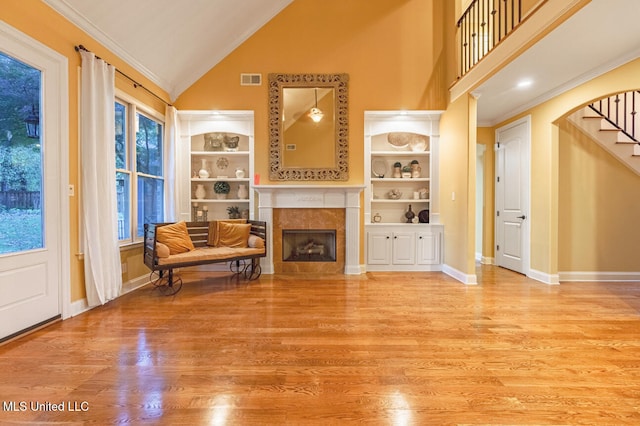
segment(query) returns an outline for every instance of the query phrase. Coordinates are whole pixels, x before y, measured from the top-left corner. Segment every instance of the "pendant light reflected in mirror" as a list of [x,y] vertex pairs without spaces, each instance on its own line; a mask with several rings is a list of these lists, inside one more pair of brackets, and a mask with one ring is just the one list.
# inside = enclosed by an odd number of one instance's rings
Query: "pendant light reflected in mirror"
[[320,122],[322,119],[324,115],[322,111],[318,108],[317,97],[317,88],[315,88],[315,106],[310,110],[309,117],[316,123]]

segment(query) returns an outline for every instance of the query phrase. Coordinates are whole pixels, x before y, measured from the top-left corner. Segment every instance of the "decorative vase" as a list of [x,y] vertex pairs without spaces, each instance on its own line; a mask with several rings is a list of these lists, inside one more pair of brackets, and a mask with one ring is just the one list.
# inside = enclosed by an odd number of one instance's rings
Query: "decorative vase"
[[216,195],[217,199],[221,199],[219,200],[225,199],[227,198],[227,194],[225,193],[217,193]]
[[408,210],[405,214],[405,218],[407,219],[406,223],[412,223],[415,216],[415,214],[412,210],[412,208],[410,204],[408,207]]
[[244,184],[239,184],[238,192],[237,195],[239,199],[247,199],[248,197],[248,190],[246,185]]
[[395,166],[397,167],[394,167],[393,177],[396,178],[401,178],[402,176],[402,174],[401,167]]
[[236,178],[238,178],[240,179],[245,177],[245,170],[241,168],[237,168],[235,172]]
[[205,179],[209,177],[209,173],[206,168],[206,159],[202,159],[201,169],[199,170],[198,175],[199,177]]
[[195,192],[195,198],[200,200],[205,198],[206,196],[206,191],[203,184],[197,184],[197,186]]

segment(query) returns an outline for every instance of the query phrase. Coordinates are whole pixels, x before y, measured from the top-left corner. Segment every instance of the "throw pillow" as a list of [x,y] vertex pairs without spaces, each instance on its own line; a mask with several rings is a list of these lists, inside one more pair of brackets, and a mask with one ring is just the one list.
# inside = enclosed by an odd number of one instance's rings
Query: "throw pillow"
[[156,253],[158,258],[166,258],[170,256],[170,250],[168,246],[160,242],[156,242]]
[[223,222],[228,223],[235,223],[244,224],[248,221],[245,219],[227,219],[223,220],[213,220],[209,222],[209,228],[207,246],[217,247],[219,243],[218,232],[219,223]]
[[156,229],[157,241],[164,244],[169,247],[170,254],[177,254],[195,250],[193,243],[188,233],[186,222],[183,221],[169,225],[164,225]]
[[264,239],[261,238],[256,235],[250,234],[248,240],[248,247],[253,248],[264,248],[265,244]]
[[216,246],[219,247],[246,248],[248,245],[248,240],[251,228],[251,224],[242,224],[223,222],[219,222],[218,227],[217,239],[218,239]]

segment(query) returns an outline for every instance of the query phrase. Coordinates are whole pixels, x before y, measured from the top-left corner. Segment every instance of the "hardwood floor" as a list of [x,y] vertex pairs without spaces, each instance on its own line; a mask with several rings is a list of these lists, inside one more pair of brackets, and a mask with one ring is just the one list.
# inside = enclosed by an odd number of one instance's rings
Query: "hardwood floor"
[[569,283],[551,287],[499,268],[483,266],[479,271],[480,286],[465,286],[441,273],[371,273],[361,276],[325,276],[263,275],[258,281],[245,283],[220,274],[184,273],[185,285],[175,297],[164,297],[147,286],[104,306],[0,346],[1,398],[0,424],[48,423],[103,424],[324,424],[437,425],[448,424],[640,424],[640,283]]

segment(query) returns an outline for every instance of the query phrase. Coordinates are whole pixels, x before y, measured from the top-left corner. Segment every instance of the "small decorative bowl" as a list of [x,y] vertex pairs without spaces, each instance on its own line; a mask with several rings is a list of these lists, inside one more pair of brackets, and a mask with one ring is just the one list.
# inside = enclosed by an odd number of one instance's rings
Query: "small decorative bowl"
[[393,189],[389,191],[387,195],[389,199],[396,200],[401,198],[402,196],[402,192],[401,192],[397,189]]

